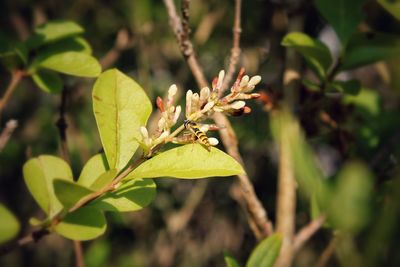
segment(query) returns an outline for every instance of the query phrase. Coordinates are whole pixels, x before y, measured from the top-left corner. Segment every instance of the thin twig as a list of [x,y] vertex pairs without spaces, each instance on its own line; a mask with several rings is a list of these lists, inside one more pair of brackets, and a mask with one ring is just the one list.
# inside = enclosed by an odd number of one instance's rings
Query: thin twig
[[329,260],[332,256],[335,251],[336,246],[338,241],[338,237],[336,236],[332,238],[328,245],[322,253],[319,258],[315,266],[316,267],[323,267],[327,264]]
[[[280,154],[278,176],[277,214],[277,232],[281,233],[283,237],[283,241],[279,257],[275,266],[280,267],[290,267],[293,259],[293,243],[295,227],[296,195],[296,183],[294,173],[290,143],[288,139],[290,139],[290,133],[282,132],[280,140]],[[301,62],[299,57],[294,50],[288,49],[286,53],[285,70],[283,74],[283,88],[285,100],[291,110],[295,109],[298,101],[298,94],[300,83],[300,78]],[[301,17],[294,17],[289,21],[288,32],[297,31],[301,31],[303,26],[303,21]]]
[[[262,205],[255,192],[252,184],[247,174],[246,173],[236,176],[238,177],[243,199],[245,203],[246,208],[250,217],[249,219],[253,220],[258,229],[261,234],[262,235],[258,235],[257,232],[253,231],[256,237],[260,239],[273,233],[273,229],[272,224],[269,220],[266,211]],[[229,155],[236,159],[243,167],[244,165],[243,160],[239,152],[238,147],[238,143],[236,135],[227,117],[220,113],[216,113],[213,117],[217,125],[224,125],[225,127],[219,131],[222,141]]]
[[9,84],[3,96],[0,100],[0,117],[1,119],[1,114],[3,110],[7,104],[10,98],[18,85],[24,76],[25,74],[25,72],[21,70],[13,70],[11,73],[11,79]]
[[[198,62],[194,52],[193,47],[188,35],[189,31],[184,31],[180,17],[177,14],[175,6],[173,0],[163,0],[167,10],[169,16],[171,28],[173,29],[175,35],[180,46],[181,51],[185,58],[187,62],[189,67],[195,78],[201,88],[207,86],[208,83],[204,75],[203,71]],[[188,10],[183,12],[188,17],[189,12]]]
[[[66,131],[68,126],[66,120],[65,116],[68,96],[67,95],[68,91],[66,87],[63,87],[61,97],[61,101],[59,111],[59,119],[57,120],[56,125],[59,130],[61,151],[60,152],[61,156],[66,162],[70,163],[70,155],[68,147],[67,139],[67,135]],[[82,243],[77,240],[73,240],[73,244],[75,255],[75,261],[77,267],[84,267],[84,263]]]
[[65,86],[62,91],[61,97],[61,101],[59,111],[59,118],[56,123],[56,125],[59,131],[60,140],[61,154],[62,157],[65,161],[70,162],[70,158],[67,140],[66,130],[67,130],[68,125],[66,121],[65,115],[67,102],[67,94],[68,90]]
[[120,29],[117,34],[117,35],[114,46],[100,59],[100,63],[102,67],[102,69],[106,69],[111,66],[118,60],[121,55],[121,52],[133,46],[134,44],[133,40],[129,37],[129,32],[125,29]]
[[310,223],[306,225],[301,229],[299,231],[296,235],[294,239],[293,249],[293,253],[296,254],[311,237],[319,230],[324,223],[326,219],[326,217],[325,216],[321,216],[311,221]]
[[75,256],[76,267],[84,267],[84,257],[83,252],[82,245],[80,241],[74,240],[73,242],[74,246]]
[[241,26],[241,0],[235,0],[235,13],[234,17],[233,36],[233,43],[230,56],[228,70],[224,79],[223,84],[219,92],[219,96],[222,96],[223,93],[231,82],[234,74],[236,70],[239,59],[241,52],[240,46]]
[[[256,195],[253,187],[247,175],[245,174],[238,176],[239,183],[243,193],[243,198],[245,201],[245,206],[248,212],[250,221],[251,219],[262,234],[261,236],[257,231],[253,231],[257,238],[261,238],[272,233],[272,224],[268,219],[267,214]],[[188,46],[186,45],[191,43],[187,36],[182,36],[183,28],[181,21],[176,12],[176,8],[174,2],[171,0],[163,0],[169,16],[171,28],[173,29],[182,53],[184,56],[196,80],[199,87],[201,88],[208,85],[204,77],[203,71],[197,60],[191,45],[190,45],[188,50],[183,49]],[[229,121],[224,115],[218,113],[213,117],[217,124],[223,125],[226,127],[220,130],[221,139],[229,154],[236,159],[243,165],[243,161],[238,150],[238,144],[236,136]]]
[[186,200],[184,206],[178,211],[168,216],[167,223],[169,232],[174,235],[183,229],[185,229],[196,208],[202,200],[207,188],[208,182],[206,179],[201,181],[197,181]]
[[18,126],[18,122],[15,120],[9,120],[6,124],[5,128],[3,130],[0,135],[0,152],[1,152],[7,143],[12,134],[17,127]]
[[50,233],[47,229],[41,229],[34,231],[31,233],[22,238],[1,247],[0,250],[0,256],[5,255],[14,250],[18,248],[28,244],[32,242],[37,242],[43,237]]

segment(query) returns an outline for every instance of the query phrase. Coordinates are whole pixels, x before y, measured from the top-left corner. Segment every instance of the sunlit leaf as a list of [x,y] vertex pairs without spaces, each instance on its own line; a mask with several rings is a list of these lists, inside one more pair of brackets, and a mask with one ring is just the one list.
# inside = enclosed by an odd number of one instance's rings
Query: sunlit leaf
[[105,186],[111,183],[111,182],[116,176],[118,172],[116,169],[111,170],[107,171],[99,176],[90,187],[92,189],[96,191],[101,189]]
[[46,23],[35,28],[34,33],[27,41],[27,44],[30,49],[38,47],[44,44],[56,41],[71,36],[80,34],[84,32],[83,28],[79,25],[72,21],[58,20],[53,20],[55,21],[50,21]]
[[325,44],[318,40],[311,37],[306,34],[299,32],[293,32],[288,34],[283,38],[282,43],[283,46],[290,47],[294,49],[302,55],[305,59],[309,66],[313,69],[320,79],[324,79],[328,70],[332,64],[332,57],[329,48]]
[[366,118],[370,118],[378,115],[381,111],[381,98],[377,91],[375,90],[363,88],[357,96],[346,95],[344,99],[343,98],[344,103],[348,104],[352,104],[354,105],[356,109],[355,111],[359,114],[365,116]]
[[394,17],[399,20],[400,20],[400,1],[396,0],[377,0],[378,3],[388,12]]
[[167,177],[191,179],[219,176],[230,176],[244,173],[242,166],[233,158],[219,149],[212,147],[210,152],[199,144],[188,144],[163,152],[139,165],[126,179],[135,178],[146,178]]
[[63,87],[62,81],[59,75],[60,74],[58,74],[54,72],[41,69],[32,75],[32,78],[36,85],[41,89],[46,92],[51,93],[60,93],[62,90],[62,85]]
[[78,52],[90,55],[92,52],[91,46],[89,44],[85,39],[81,37],[75,36],[76,37],[71,37],[54,42],[44,46],[39,49],[36,53],[35,60],[38,61],[42,61],[47,58],[53,55],[61,53],[75,51],[73,52]]
[[282,242],[282,238],[280,234],[273,234],[260,242],[252,252],[247,262],[246,267],[273,267],[276,260],[279,254]]
[[346,164],[340,172],[339,175],[336,189],[333,195],[329,211],[329,221],[337,228],[347,232],[356,233],[362,229],[369,221],[371,201],[372,185],[372,178],[370,172],[364,165],[359,162],[352,162]]
[[353,34],[357,27],[359,23],[363,20],[362,7],[367,0],[315,0],[315,4],[319,11],[322,15],[334,29],[342,43],[342,44],[346,44],[351,35]]
[[0,203],[0,216],[1,220],[0,227],[0,244],[5,242],[8,241],[13,238],[18,234],[20,227],[19,221],[17,219],[4,205]]
[[64,208],[68,210],[70,208],[82,198],[92,193],[93,191],[87,188],[77,184],[75,182],[71,181],[64,180],[58,179],[54,179],[54,182],[53,180],[55,194],[58,199],[64,207]]
[[93,57],[85,53],[79,52],[69,51],[71,52],[65,52],[52,55],[38,62],[37,65],[39,67],[45,68],[66,74],[83,77],[95,77],[99,75],[101,71],[101,67],[98,61]]
[[352,95],[356,95],[360,92],[361,88],[361,85],[359,81],[354,79],[353,80],[343,81],[334,81],[330,83],[327,85],[328,89],[328,91],[339,92]]
[[23,174],[25,182],[30,192],[35,200],[48,216],[51,217],[61,211],[62,207],[61,203],[58,200],[55,195],[53,185],[53,180],[57,178],[72,181],[73,179],[71,170],[68,164],[63,160],[57,157],[47,155],[43,155],[32,159],[31,159],[24,164],[23,169]]
[[101,209],[107,211],[114,211],[125,212],[139,210],[148,205],[154,199],[156,192],[156,185],[152,179],[134,179],[124,183],[116,190],[112,192],[108,192],[91,203],[90,205],[98,209]]
[[272,128],[275,138],[280,142],[284,142],[290,150],[291,159],[299,186],[302,193],[309,197],[315,195],[321,208],[325,207],[326,203],[328,203],[330,195],[330,190],[324,182],[324,176],[317,163],[313,153],[310,147],[307,143],[296,119],[285,109],[282,112],[278,113],[273,117],[272,124]]
[[345,51],[340,69],[341,70],[346,70],[353,69],[358,67],[367,65],[382,60],[400,57],[400,36],[385,33],[373,32],[367,33],[358,33],[352,36]]
[[107,163],[107,161],[104,154],[96,154],[96,155],[89,159],[83,168],[77,182],[79,184],[88,187],[89,189],[92,185],[97,179],[101,174],[105,173],[108,168]]
[[93,106],[96,120],[103,146],[110,168],[122,169],[132,157],[138,146],[137,139],[141,139],[139,128],[146,124],[152,109],[152,105],[144,91],[137,83],[127,76],[116,69],[112,69],[101,74],[94,85],[93,94]]
[[93,239],[101,235],[105,232],[106,228],[106,221],[104,216],[102,212],[96,209],[89,207],[82,207],[75,211],[66,215],[59,224],[56,225],[54,229],[57,233],[67,238],[74,240],[88,240]]
[[224,260],[227,267],[240,267],[240,266],[236,259],[229,253],[225,252],[224,255]]

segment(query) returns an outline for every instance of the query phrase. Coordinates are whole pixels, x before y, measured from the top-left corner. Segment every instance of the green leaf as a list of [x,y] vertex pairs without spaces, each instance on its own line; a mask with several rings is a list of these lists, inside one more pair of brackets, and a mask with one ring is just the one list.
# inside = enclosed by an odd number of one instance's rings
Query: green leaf
[[32,66],[32,68],[39,67],[45,68],[66,74],[82,77],[94,77],[98,76],[101,72],[101,67],[98,61],[93,57],[87,54],[82,52],[77,52],[72,51],[68,52],[65,52],[52,55],[40,61],[36,64]]
[[324,80],[326,76],[328,70],[332,64],[332,57],[329,48],[325,44],[318,40],[311,37],[306,34],[299,32],[293,32],[288,34],[283,38],[282,43],[283,46],[293,48],[303,56],[308,64],[318,76],[322,80]]
[[285,148],[289,149],[288,154],[290,154],[290,159],[293,165],[300,191],[310,198],[313,195],[315,195],[321,208],[323,209],[329,201],[330,194],[330,190],[324,182],[324,176],[317,163],[311,148],[306,141],[303,133],[300,128],[298,121],[293,117],[287,109],[283,109],[283,111],[274,115],[272,122],[272,128],[275,138],[280,142],[285,144]]
[[377,0],[378,3],[388,12],[394,17],[399,20],[400,20],[400,1],[394,0]]
[[328,22],[333,28],[344,46],[345,46],[349,38],[353,34],[357,27],[359,23],[363,20],[362,7],[367,0],[315,0],[315,4],[319,11],[322,15]]
[[109,184],[117,175],[118,171],[115,169],[114,169],[106,172],[99,176],[90,187],[92,189],[96,191],[101,189],[105,186]]
[[334,81],[330,83],[327,85],[328,91],[339,92],[351,95],[356,95],[360,92],[361,88],[361,85],[359,81],[354,79],[353,80],[343,81]]
[[63,85],[62,82],[61,77],[56,73],[51,71],[43,70],[38,70],[37,72],[32,75],[32,78],[35,83],[39,88],[48,93],[60,93],[62,90]]
[[93,191],[87,188],[77,184],[75,183],[76,182],[59,179],[54,179],[53,181],[55,194],[58,199],[67,211],[70,208],[81,199],[86,196],[92,193],[93,193]]
[[336,189],[333,195],[330,208],[328,213],[330,222],[338,229],[355,234],[361,230],[366,225],[369,220],[373,183],[371,174],[364,164],[358,162],[350,162],[345,165],[339,174]]
[[20,229],[20,225],[18,220],[17,219],[4,205],[0,203],[0,216],[1,220],[0,227],[0,244],[8,241],[15,237],[18,233]]
[[226,252],[224,252],[224,259],[227,267],[240,267],[239,263],[237,261],[230,253]]
[[141,178],[171,177],[176,178],[192,179],[219,176],[230,176],[244,173],[242,166],[233,158],[219,149],[212,147],[210,152],[199,144],[190,144],[171,149],[160,154],[146,161],[140,165],[124,179]]
[[317,83],[308,79],[304,78],[303,80],[302,78],[302,82],[303,86],[304,86],[309,90],[315,92],[320,92],[321,90],[320,85]]
[[62,206],[54,194],[53,181],[56,178],[73,181],[73,178],[71,170],[68,164],[63,160],[57,157],[46,155],[42,155],[31,159],[24,164],[23,169],[23,174],[25,182],[30,192],[35,200],[43,210],[50,218],[62,210]]
[[36,48],[44,44],[56,41],[71,36],[80,34],[84,32],[83,28],[79,25],[72,21],[60,20],[51,21],[39,26],[35,28],[34,34],[27,40],[27,46],[31,49]]
[[87,163],[84,166],[78,179],[77,183],[86,187],[91,188],[92,184],[96,181],[99,176],[104,173],[108,170],[107,161],[104,154],[96,154],[96,155],[89,159]]
[[85,262],[84,266],[89,267],[103,267],[108,266],[108,261],[109,259],[112,254],[111,252],[112,248],[112,244],[106,240],[96,240],[95,242],[91,242],[90,246],[85,250],[84,257],[84,262]]
[[252,252],[247,262],[246,267],[273,267],[276,260],[279,254],[282,242],[282,238],[280,234],[274,234],[262,240]]
[[400,57],[400,35],[394,35],[390,34],[375,32],[370,32],[368,33],[358,33],[353,36],[350,40],[344,54],[340,68],[340,70],[347,70],[352,69],[374,63],[378,61],[393,58]]
[[152,109],[152,105],[144,91],[137,83],[127,76],[116,69],[112,69],[104,72],[100,75],[95,84],[93,90],[93,107],[97,124],[99,131],[101,140],[110,168],[122,169],[132,157],[138,147],[137,139],[141,140],[140,127],[146,124]]
[[346,95],[343,100],[345,104],[352,104],[355,106],[356,110],[355,110],[358,115],[362,115],[368,119],[373,119],[381,113],[382,106],[381,103],[381,97],[377,91],[372,89],[362,88],[358,95],[354,96],[350,95]]
[[125,212],[139,210],[148,205],[154,199],[156,192],[156,185],[152,179],[134,179],[124,183],[116,190],[112,192],[108,192],[91,203],[90,205],[98,209],[108,211],[112,211]]
[[75,211],[66,215],[59,224],[56,225],[54,229],[57,233],[67,238],[74,240],[90,240],[95,238],[101,235],[105,232],[106,228],[106,221],[104,216],[102,212],[96,209],[89,207],[82,207]]

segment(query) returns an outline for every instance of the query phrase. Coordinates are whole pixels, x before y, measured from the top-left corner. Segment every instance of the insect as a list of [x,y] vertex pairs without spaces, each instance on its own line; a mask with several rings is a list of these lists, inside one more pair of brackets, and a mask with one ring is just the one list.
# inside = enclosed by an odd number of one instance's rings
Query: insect
[[199,140],[199,141],[209,152],[211,149],[211,145],[206,134],[202,131],[201,131],[199,126],[196,122],[189,120],[185,120],[184,123],[185,128],[192,133],[195,137],[195,139]]

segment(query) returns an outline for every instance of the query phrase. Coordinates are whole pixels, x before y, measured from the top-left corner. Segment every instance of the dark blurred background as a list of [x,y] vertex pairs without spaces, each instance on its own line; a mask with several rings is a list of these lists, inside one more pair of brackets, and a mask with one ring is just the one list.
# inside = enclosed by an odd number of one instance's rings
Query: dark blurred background
[[[247,223],[245,214],[233,197],[235,192],[231,190],[235,177],[195,181],[168,179],[156,179],[158,190],[155,201],[142,211],[124,214],[107,214],[109,226],[105,235],[95,240],[83,243],[86,266],[116,266],[120,267],[173,266],[224,266],[223,251],[229,251],[243,264],[256,243]],[[91,0],[57,1],[1,0],[0,5],[0,32],[16,39],[24,39],[35,26],[51,19],[68,19],[79,23],[85,30],[84,36],[92,46],[94,55],[109,68],[115,67],[134,78],[146,91],[153,103],[157,96],[164,96],[171,83],[176,83],[183,96],[185,90],[198,88],[182,56],[168,21],[167,13],[162,1],[144,0],[97,1]],[[350,158],[364,159],[374,173],[377,192],[395,173],[399,155],[400,119],[399,112],[400,74],[399,61],[394,59],[388,62],[371,65],[345,74],[360,80],[367,93],[359,102],[348,104],[340,99],[327,103],[326,110],[342,127],[343,131],[333,130],[316,115],[315,110],[303,104],[314,96],[301,87],[299,106],[294,108],[327,176],[333,176],[341,163]],[[43,218],[40,210],[29,193],[22,179],[22,166],[28,157],[43,154],[59,155],[59,137],[56,125],[61,96],[47,94],[37,88],[28,78],[19,86],[2,115],[0,130],[10,118],[18,120],[19,126],[0,155],[0,201],[14,212],[22,224],[21,236],[31,231],[28,221],[31,216]],[[263,81],[257,90],[278,102],[282,96],[282,75],[284,67],[285,50],[280,44],[288,23],[293,17],[304,19],[304,32],[315,37],[320,37],[334,49],[338,49],[335,35],[319,15],[311,1],[254,0],[242,2],[241,64],[249,75],[262,75]],[[240,150],[257,193],[273,222],[275,217],[277,164],[276,147],[271,137],[267,102],[255,101],[251,104],[252,114],[231,120],[240,141]],[[227,66],[232,42],[234,2],[226,0],[193,1],[190,10],[191,36],[198,56],[209,81]],[[91,104],[91,91],[94,80],[62,76],[68,92],[67,106],[68,142],[74,175],[78,176],[83,164],[101,148]],[[1,258],[0,266],[74,266],[73,242],[52,234],[36,244],[32,244]],[[366,19],[362,26],[381,31],[400,34],[400,23],[372,0],[365,7]],[[323,229],[296,255],[295,266],[312,266],[330,240],[331,230]],[[400,264],[400,255],[395,251],[400,235],[398,228],[387,241],[390,245],[386,252],[391,257],[386,266]],[[296,222],[299,228],[310,220],[308,201],[299,197]],[[10,78],[9,72],[0,65],[0,93],[4,92]],[[115,59],[106,58],[116,46],[118,51]],[[339,266],[334,257],[327,266]],[[359,236],[358,243],[368,234],[368,229]],[[304,65],[304,75],[310,75]]]

